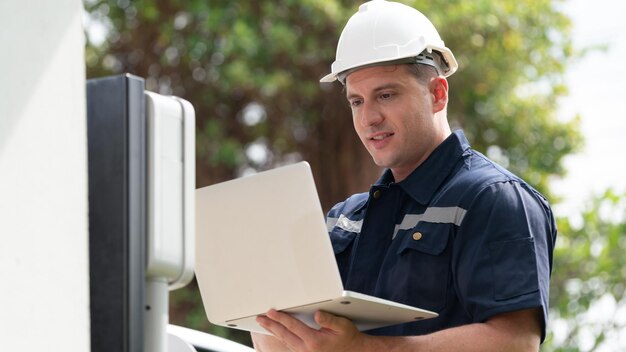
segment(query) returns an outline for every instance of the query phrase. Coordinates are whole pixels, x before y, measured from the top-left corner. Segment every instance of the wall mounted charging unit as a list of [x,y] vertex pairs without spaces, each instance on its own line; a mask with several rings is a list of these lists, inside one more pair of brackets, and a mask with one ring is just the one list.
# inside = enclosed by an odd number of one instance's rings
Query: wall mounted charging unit
[[195,113],[191,104],[184,99],[147,92],[142,78],[126,74],[87,81],[87,103],[89,198],[91,351],[148,352],[165,352],[167,348],[167,335],[169,291],[182,287],[194,277],[195,201]]
[[172,96],[167,96],[145,91],[145,103],[147,130],[147,167],[148,183],[147,192],[148,206],[146,252],[146,286],[144,351],[165,352],[167,344],[168,302],[169,291],[182,287],[191,281],[194,275],[195,198],[195,113],[192,105],[186,100]]

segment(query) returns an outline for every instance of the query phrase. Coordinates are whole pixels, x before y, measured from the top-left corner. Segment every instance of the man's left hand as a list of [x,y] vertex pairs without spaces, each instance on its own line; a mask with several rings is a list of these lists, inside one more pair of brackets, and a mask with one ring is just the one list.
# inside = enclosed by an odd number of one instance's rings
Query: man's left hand
[[318,311],[314,317],[316,323],[320,326],[319,331],[308,326],[299,320],[285,313],[282,313],[275,310],[269,310],[266,316],[260,316],[256,319],[258,323],[292,351],[296,352],[330,351],[364,351],[365,335],[359,332],[355,325],[349,320],[345,318],[336,316],[329,313]]

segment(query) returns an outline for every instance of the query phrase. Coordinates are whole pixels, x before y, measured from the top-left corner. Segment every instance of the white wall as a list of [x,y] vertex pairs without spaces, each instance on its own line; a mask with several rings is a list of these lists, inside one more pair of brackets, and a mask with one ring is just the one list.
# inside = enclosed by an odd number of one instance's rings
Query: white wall
[[90,351],[89,308],[87,175],[84,43],[82,25],[82,2],[78,0],[1,0],[0,5],[0,351]]

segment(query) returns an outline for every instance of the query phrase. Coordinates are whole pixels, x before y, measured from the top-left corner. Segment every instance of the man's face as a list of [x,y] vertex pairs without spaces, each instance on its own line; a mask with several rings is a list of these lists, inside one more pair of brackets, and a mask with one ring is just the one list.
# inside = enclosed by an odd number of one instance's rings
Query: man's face
[[346,80],[346,94],[352,110],[354,128],[377,165],[391,169],[398,182],[411,172],[426,159],[439,143],[437,127],[435,122],[432,96],[427,85],[419,82],[409,71],[405,65],[378,66],[361,69],[350,74]]

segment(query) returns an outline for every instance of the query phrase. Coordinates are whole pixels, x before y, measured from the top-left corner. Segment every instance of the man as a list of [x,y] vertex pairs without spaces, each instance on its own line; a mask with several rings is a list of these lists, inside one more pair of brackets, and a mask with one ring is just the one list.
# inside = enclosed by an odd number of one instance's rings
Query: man
[[545,198],[523,181],[472,149],[461,131],[451,132],[447,119],[448,85],[446,78],[456,70],[458,64],[430,21],[415,9],[397,3],[375,0],[362,5],[342,31],[331,73],[321,81],[339,80],[345,84],[347,99],[352,109],[354,128],[376,164],[387,169],[367,193],[354,195],[331,209],[327,221],[341,275],[347,289],[438,312],[437,318],[360,333],[348,319],[317,311],[315,318],[321,329],[312,329],[289,315],[271,310],[257,321],[274,336],[253,334],[255,348],[262,351],[537,351],[545,335],[548,310],[548,289],[556,230],[553,216]]

